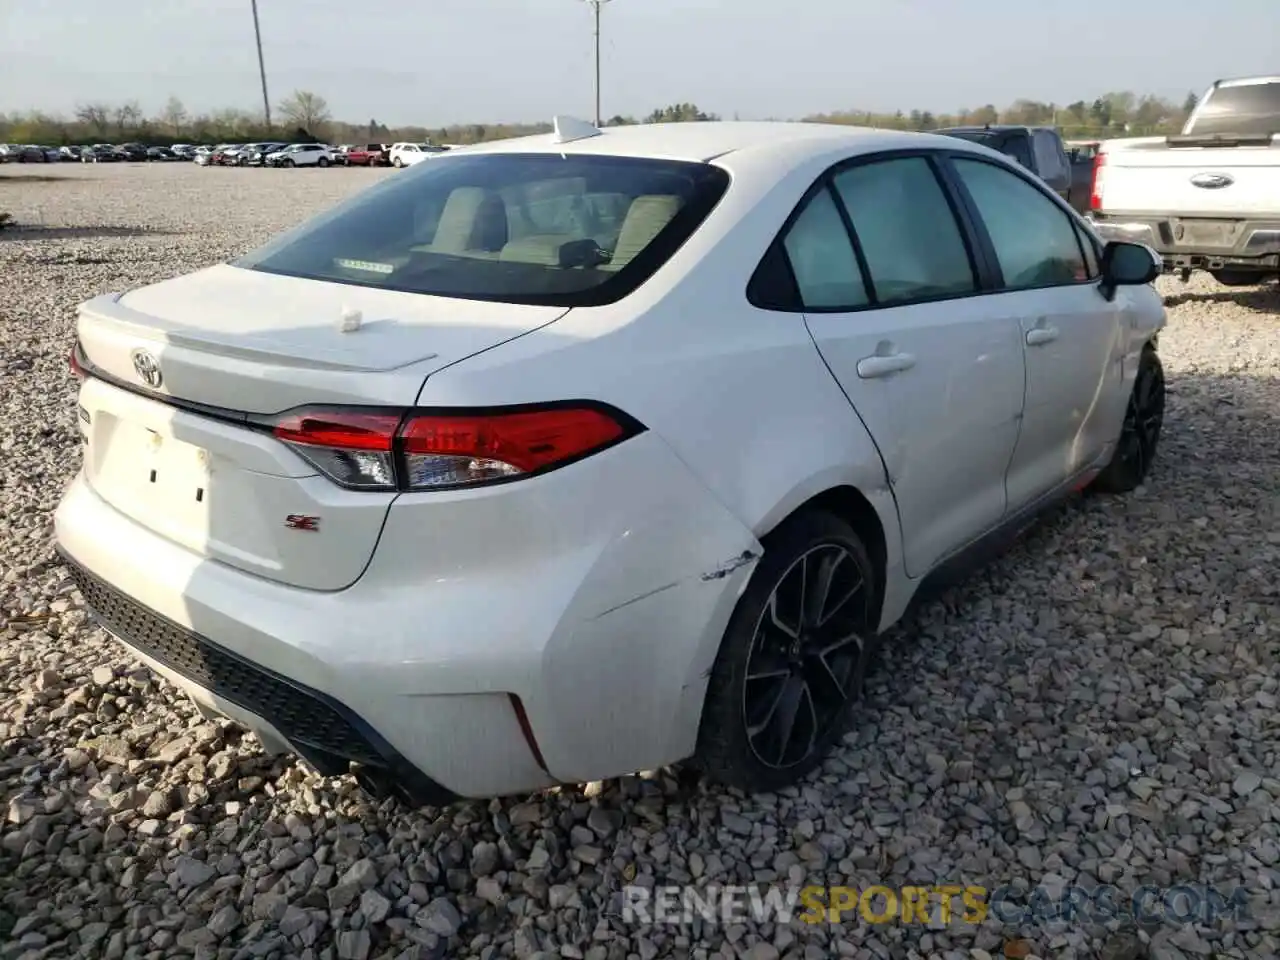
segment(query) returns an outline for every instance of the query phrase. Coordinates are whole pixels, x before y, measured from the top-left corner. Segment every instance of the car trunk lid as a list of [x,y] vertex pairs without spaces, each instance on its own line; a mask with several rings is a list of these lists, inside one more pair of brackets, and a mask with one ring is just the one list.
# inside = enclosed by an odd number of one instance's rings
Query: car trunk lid
[[1252,138],[1159,137],[1110,142],[1104,145],[1105,161],[1103,213],[1159,214],[1182,213],[1193,216],[1245,217],[1280,213],[1280,137]]
[[[429,373],[556,320],[565,308],[474,302],[325,283],[220,266],[118,297],[101,297],[82,306],[78,324],[79,354],[89,375],[80,393],[80,424],[87,439],[84,476],[96,493],[135,523],[204,557],[274,581],[317,590],[338,590],[355,582],[370,559],[395,493],[342,489],[270,433],[272,415],[302,406],[333,405],[409,407]],[[360,314],[359,329],[341,332],[344,312],[351,327]]]

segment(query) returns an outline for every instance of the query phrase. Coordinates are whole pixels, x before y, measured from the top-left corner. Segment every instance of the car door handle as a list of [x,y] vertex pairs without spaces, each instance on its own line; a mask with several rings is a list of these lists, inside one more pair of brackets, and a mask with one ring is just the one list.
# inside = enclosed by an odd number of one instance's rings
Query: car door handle
[[911,353],[897,353],[885,355],[875,355],[861,359],[857,365],[857,372],[860,378],[867,379],[878,378],[887,376],[910,369],[915,365],[916,359]]
[[1059,332],[1057,328],[1052,326],[1038,326],[1028,331],[1026,335],[1026,343],[1030,346],[1044,345],[1054,341],[1059,337]]

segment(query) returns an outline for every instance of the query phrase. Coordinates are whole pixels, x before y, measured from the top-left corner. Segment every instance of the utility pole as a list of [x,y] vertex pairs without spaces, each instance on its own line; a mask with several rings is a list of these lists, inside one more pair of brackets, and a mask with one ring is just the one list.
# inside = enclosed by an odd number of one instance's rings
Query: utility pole
[[271,116],[267,83],[263,53],[257,6],[257,0],[251,0],[254,24],[263,100],[265,122],[268,133],[271,129]]
[[594,57],[595,79],[594,87],[595,101],[595,126],[602,127],[601,94],[601,7],[611,0],[585,0],[593,7],[594,23]]

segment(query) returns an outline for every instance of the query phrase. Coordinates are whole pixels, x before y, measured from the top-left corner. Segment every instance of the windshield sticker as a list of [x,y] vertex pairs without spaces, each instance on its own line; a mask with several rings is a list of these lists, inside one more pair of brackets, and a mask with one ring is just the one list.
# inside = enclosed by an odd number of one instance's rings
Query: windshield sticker
[[334,261],[336,266],[341,268],[384,275],[391,275],[394,271],[394,265],[390,264],[363,261],[338,258]]

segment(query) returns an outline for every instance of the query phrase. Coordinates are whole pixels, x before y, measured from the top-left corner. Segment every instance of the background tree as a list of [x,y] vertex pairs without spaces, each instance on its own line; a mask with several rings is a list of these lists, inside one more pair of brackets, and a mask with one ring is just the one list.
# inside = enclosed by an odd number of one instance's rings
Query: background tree
[[161,113],[160,120],[173,136],[180,136],[188,117],[187,112],[181,100],[174,96],[170,96]]
[[[59,145],[132,139],[150,144],[168,144],[180,139],[195,143],[252,142],[291,135],[286,132],[300,126],[299,140],[326,138],[336,143],[420,141],[461,144],[546,133],[552,129],[548,123],[465,123],[434,127],[408,124],[392,126],[376,120],[354,123],[332,120],[322,97],[300,90],[287,99],[283,122],[273,131],[267,129],[262,114],[234,108],[202,113],[188,112],[176,97],[169,100],[150,121],[134,101],[119,105],[94,101],[79,104],[70,118],[40,111],[11,111],[0,114],[0,142]],[[1109,93],[1092,101],[1076,100],[1063,108],[1024,97],[1002,110],[991,104],[939,113],[919,108],[903,111],[868,110],[861,106],[804,117],[807,121],[895,129],[919,129],[1002,122],[1057,123],[1063,135],[1073,139],[1112,137],[1124,123],[1132,134],[1147,135],[1178,132],[1196,97],[1173,101],[1121,91]],[[719,119],[693,103],[677,103],[656,109],[642,119],[654,122]],[[606,126],[635,124],[638,118],[617,113],[607,121]]]
[[100,139],[105,138],[108,134],[108,128],[111,110],[108,105],[100,103],[86,103],[77,107],[75,113],[76,119],[86,126]]
[[706,121],[719,120],[718,116],[703,112],[693,103],[680,103],[656,109],[646,118],[646,122],[654,123],[673,122]]
[[129,101],[115,107],[113,111],[113,118],[115,123],[117,135],[122,138],[126,136],[137,127],[143,117],[143,113],[137,101]]
[[311,134],[315,134],[329,122],[331,115],[326,99],[313,92],[304,90],[296,90],[278,105],[277,109],[286,124],[302,128]]

